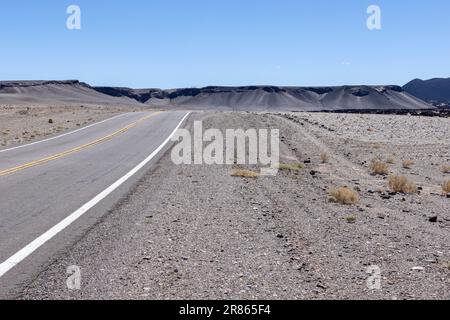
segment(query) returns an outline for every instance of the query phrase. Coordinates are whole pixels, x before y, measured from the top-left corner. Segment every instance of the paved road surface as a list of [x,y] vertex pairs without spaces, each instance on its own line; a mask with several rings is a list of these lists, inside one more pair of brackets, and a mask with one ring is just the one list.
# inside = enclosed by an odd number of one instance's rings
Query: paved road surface
[[55,257],[78,239],[124,196],[136,182],[159,158],[170,145],[168,139],[187,116],[187,112],[135,112],[122,115],[78,131],[45,141],[9,150],[0,150],[0,298],[12,297],[21,290],[23,284],[43,270]]

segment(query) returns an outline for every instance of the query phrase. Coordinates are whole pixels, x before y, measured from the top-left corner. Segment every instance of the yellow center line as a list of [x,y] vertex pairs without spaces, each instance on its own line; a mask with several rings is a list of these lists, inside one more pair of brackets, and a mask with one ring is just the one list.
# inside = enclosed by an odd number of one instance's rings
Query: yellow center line
[[88,143],[65,151],[37,160],[18,166],[8,169],[0,171],[0,177],[3,176],[12,174],[25,169],[44,164],[54,160],[56,160],[78,152],[110,140],[115,137],[126,132],[135,127],[140,123],[162,112],[155,112],[136,121],[130,124],[125,127],[114,132],[104,137],[100,138]]

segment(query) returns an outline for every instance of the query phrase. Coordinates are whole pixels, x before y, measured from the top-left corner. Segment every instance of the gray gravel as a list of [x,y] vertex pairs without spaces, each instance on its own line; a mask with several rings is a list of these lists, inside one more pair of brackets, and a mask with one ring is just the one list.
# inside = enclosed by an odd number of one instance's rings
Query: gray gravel
[[[345,137],[329,127],[331,115],[297,115],[238,113],[197,113],[194,118],[204,118],[204,127],[225,128],[281,128],[282,144],[282,160],[306,162],[305,168],[298,172],[280,172],[278,176],[254,179],[232,178],[229,166],[174,166],[167,153],[124,200],[77,243],[23,290],[22,299],[449,299],[450,226],[449,199],[438,193],[438,182],[444,178],[437,165],[432,171],[423,161],[422,152],[433,152],[433,163],[446,162],[450,145],[445,141],[421,141],[420,146],[403,144],[402,155],[414,157],[419,164],[415,169],[417,182],[424,190],[418,195],[392,195],[383,199],[376,190],[387,187],[385,178],[370,176],[366,162],[378,153],[389,154],[396,149],[395,141],[383,140],[379,137],[368,137],[371,131],[359,130],[360,122],[350,120]],[[330,203],[327,196],[329,188],[345,185],[360,189],[361,202],[353,207]],[[80,291],[69,291],[66,287],[66,267],[75,264],[82,269],[82,285]],[[367,268],[372,265],[380,266],[382,278],[382,290],[369,290],[366,285]],[[370,124],[382,129],[386,119],[368,115]],[[319,157],[323,151],[331,155],[330,163],[320,164]],[[347,221],[348,216],[356,216],[355,224]],[[429,221],[430,215],[438,217],[436,224]],[[383,146],[374,148],[372,144],[381,142]],[[437,129],[447,130],[445,124]]]

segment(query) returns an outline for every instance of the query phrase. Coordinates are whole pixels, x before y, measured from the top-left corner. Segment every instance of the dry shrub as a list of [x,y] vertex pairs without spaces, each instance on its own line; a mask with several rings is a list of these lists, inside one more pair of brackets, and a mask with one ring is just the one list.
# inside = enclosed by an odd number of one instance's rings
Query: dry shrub
[[386,163],[376,159],[374,160],[372,160],[372,162],[370,166],[370,168],[372,175],[385,175],[389,174],[390,170],[389,169],[389,165]]
[[347,223],[351,224],[356,223],[357,219],[357,217],[355,216],[349,216],[345,218],[347,222]]
[[403,168],[408,169],[409,169],[413,166],[411,165],[414,165],[414,161],[410,160],[403,160],[402,163]]
[[445,194],[449,194],[450,192],[450,180],[445,180],[442,185],[442,189],[444,193]]
[[359,194],[355,191],[347,187],[340,187],[336,189],[332,189],[329,194],[329,200],[332,202],[339,203],[347,205],[355,204],[359,202]]
[[446,173],[450,173],[450,165],[443,165],[441,168],[441,170],[442,172],[448,174]]
[[393,192],[400,193],[405,193],[412,194],[417,192],[417,188],[415,184],[407,179],[405,176],[395,175],[393,175],[389,177],[389,187]]
[[252,178],[257,178],[261,175],[258,173],[250,170],[242,169],[233,169],[231,173],[231,176],[235,177]]
[[288,163],[290,164],[284,163],[280,163],[278,167],[280,169],[278,170],[287,171],[298,171],[304,168],[304,165],[301,163]]
[[395,164],[396,160],[394,157],[395,156],[391,156],[387,158],[386,163],[391,164]]
[[321,162],[323,163],[327,163],[329,162],[329,158],[330,158],[328,154],[324,153],[323,152],[320,156]]
[[378,144],[376,144],[376,143],[371,146],[375,149],[381,149],[382,147],[382,145]]

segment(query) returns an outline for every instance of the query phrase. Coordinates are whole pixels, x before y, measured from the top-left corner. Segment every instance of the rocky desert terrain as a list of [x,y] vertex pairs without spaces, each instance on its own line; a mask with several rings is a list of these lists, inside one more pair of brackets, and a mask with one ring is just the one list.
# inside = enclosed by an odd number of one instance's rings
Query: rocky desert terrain
[[138,107],[112,106],[80,105],[61,105],[55,104],[54,106],[44,105],[29,105],[25,106],[21,105],[4,104],[0,104],[0,149],[50,137],[67,131],[72,130],[106,119],[122,113],[141,109]]
[[[275,128],[281,131],[281,169],[277,177],[232,177],[232,166],[185,165],[174,166],[168,152],[118,205],[71,248],[64,253],[23,290],[22,299],[292,299],[450,299],[450,200],[442,187],[443,182],[450,179],[450,123],[448,118],[380,115],[307,113],[198,112],[191,115],[187,127],[192,129],[193,120],[202,120],[205,128]],[[80,291],[68,291],[65,286],[67,266],[76,264],[82,268],[82,286]],[[381,271],[381,289],[367,287],[368,269],[374,265]]]

